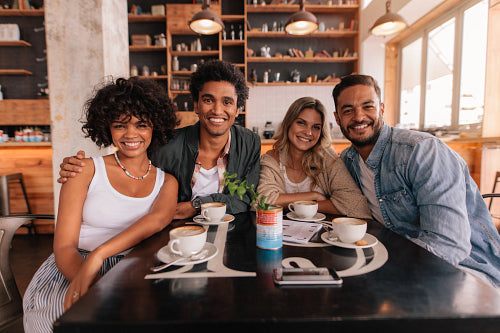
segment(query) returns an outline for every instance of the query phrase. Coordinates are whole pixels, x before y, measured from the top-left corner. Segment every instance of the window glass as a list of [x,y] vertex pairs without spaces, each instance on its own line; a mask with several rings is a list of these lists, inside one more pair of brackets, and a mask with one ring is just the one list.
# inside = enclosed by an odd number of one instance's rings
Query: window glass
[[431,128],[442,127],[451,125],[451,115],[454,61],[455,19],[453,18],[429,32],[427,48],[427,64],[426,87],[425,105],[424,128]]
[[487,22],[484,18],[488,16],[488,1],[484,0],[473,6],[464,12],[463,34],[462,55],[459,110],[459,125],[463,125],[460,129],[471,130],[478,130],[482,121],[483,112],[485,79],[486,57],[487,33]]
[[402,49],[402,62],[401,67],[404,69],[401,74],[401,80],[400,113],[400,117],[399,121],[400,127],[410,129],[419,128],[420,110],[420,82],[421,64],[422,42],[422,38],[420,38]]

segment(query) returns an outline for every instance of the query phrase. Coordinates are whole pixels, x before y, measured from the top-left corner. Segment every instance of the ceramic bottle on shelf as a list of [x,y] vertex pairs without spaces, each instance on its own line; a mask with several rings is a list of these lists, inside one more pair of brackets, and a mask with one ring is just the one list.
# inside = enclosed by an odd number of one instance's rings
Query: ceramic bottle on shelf
[[174,56],[172,60],[172,71],[179,71],[179,61],[177,57],[178,56]]

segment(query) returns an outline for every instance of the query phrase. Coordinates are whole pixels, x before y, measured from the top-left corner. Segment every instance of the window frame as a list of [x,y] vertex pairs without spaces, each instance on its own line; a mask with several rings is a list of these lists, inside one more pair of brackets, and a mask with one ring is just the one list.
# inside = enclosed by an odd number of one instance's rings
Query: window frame
[[451,111],[451,125],[446,127],[440,127],[447,130],[456,131],[465,131],[459,128],[460,98],[460,86],[462,71],[462,59],[464,12],[482,1],[483,0],[469,0],[448,11],[444,14],[429,23],[398,43],[397,50],[398,59],[397,64],[397,75],[395,105],[395,120],[397,124],[400,123],[401,115],[401,95],[402,65],[402,53],[404,48],[422,37],[422,45],[420,63],[421,68],[420,77],[420,99],[419,122],[417,130],[427,130],[424,126],[425,122],[426,93],[427,75],[428,38],[431,31],[453,18],[455,18],[455,27],[453,75]]

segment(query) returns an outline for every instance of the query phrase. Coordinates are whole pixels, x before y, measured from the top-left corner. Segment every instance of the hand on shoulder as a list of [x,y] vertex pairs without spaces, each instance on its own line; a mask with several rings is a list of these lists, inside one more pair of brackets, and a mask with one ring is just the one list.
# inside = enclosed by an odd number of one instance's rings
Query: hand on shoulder
[[70,178],[74,178],[77,174],[82,172],[85,165],[85,158],[85,151],[78,151],[75,156],[65,157],[60,165],[60,169],[59,173],[60,177],[56,181],[63,184]]

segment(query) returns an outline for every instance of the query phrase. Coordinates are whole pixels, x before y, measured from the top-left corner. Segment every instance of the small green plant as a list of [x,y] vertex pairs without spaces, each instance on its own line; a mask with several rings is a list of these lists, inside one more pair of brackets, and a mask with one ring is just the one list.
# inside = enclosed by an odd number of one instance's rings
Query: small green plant
[[266,196],[262,196],[258,200],[259,193],[255,189],[254,183],[249,187],[247,180],[240,181],[239,179],[236,179],[237,175],[236,173],[230,175],[227,171],[224,174],[224,186],[228,186],[227,187],[231,195],[233,195],[236,193],[242,200],[243,194],[249,193],[251,199],[250,206],[253,206],[257,201],[257,209],[266,210],[271,206],[267,203],[265,203]]

